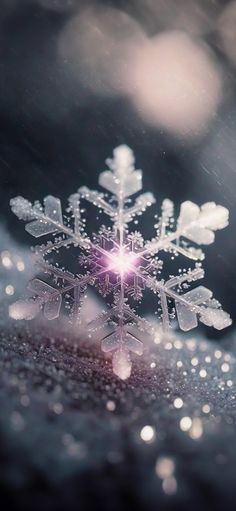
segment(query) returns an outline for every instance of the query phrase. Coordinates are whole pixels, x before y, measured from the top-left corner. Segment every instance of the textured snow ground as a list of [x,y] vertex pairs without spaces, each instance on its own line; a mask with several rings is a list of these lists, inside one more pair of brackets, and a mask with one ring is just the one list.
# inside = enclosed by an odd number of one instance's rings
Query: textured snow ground
[[5,325],[2,319],[0,339],[0,384],[1,486],[10,504],[20,509],[88,509],[92,504],[94,509],[110,510],[137,509],[190,509],[234,509],[233,500],[236,496],[234,470],[236,461],[235,438],[236,393],[235,388],[235,360],[233,354],[222,349],[219,343],[198,339],[177,337],[164,341],[152,345],[142,360],[134,360],[134,370],[130,379],[123,383],[112,374],[111,365],[94,345],[90,347],[67,335],[61,326],[60,332],[34,323]]

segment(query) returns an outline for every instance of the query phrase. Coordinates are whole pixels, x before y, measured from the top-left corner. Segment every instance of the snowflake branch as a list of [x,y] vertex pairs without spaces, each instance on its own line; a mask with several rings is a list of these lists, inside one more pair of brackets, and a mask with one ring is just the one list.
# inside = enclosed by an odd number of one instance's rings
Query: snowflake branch
[[106,202],[104,198],[104,194],[100,193],[94,190],[90,190],[88,187],[84,186],[80,187],[78,191],[81,196],[81,198],[85,199],[89,202],[93,204],[95,206],[101,209],[105,213],[111,217],[115,216],[115,211],[113,207],[107,202]]
[[163,250],[173,252],[177,252],[192,260],[204,260],[204,254],[201,249],[196,249],[192,247],[188,248],[183,247],[174,243],[175,241],[179,241],[179,239],[183,233],[180,229],[175,231],[168,234],[164,234],[163,237],[160,237],[147,242],[142,253],[142,255],[149,253],[151,255],[155,255],[159,252]]

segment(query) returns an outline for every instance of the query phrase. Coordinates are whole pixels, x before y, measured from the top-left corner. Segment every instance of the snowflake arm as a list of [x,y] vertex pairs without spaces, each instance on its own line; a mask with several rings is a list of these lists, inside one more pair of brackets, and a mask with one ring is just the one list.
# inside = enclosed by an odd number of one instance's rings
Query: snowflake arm
[[196,268],[180,276],[171,278],[167,282],[159,281],[152,279],[147,283],[148,287],[155,293],[159,294],[161,304],[163,329],[165,331],[169,330],[170,324],[167,299],[170,298],[174,300],[177,317],[180,329],[184,331],[190,331],[198,325],[198,320],[207,325],[215,328],[221,330],[231,325],[231,320],[230,315],[223,311],[220,303],[212,298],[213,294],[209,289],[203,286],[199,286],[188,292],[183,294],[175,290],[176,286],[179,290],[182,284],[198,280],[204,277],[204,270],[201,268]]
[[146,244],[146,250],[153,254],[157,254],[160,250],[173,251],[194,260],[204,260],[203,250],[192,247],[185,248],[179,244],[180,239],[184,238],[199,245],[202,244],[208,245],[214,242],[215,236],[214,231],[225,228],[228,224],[228,220],[229,212],[224,206],[217,205],[213,202],[204,203],[200,208],[194,203],[190,201],[186,201],[181,205],[180,214],[177,223],[177,229],[173,232],[166,233],[166,229],[169,225],[173,210],[171,206],[172,203],[168,199],[163,202],[160,235]]
[[37,316],[42,308],[46,319],[51,320],[55,319],[59,316],[62,304],[62,297],[69,298],[68,293],[72,293],[71,299],[70,316],[78,319],[83,300],[84,294],[88,285],[92,285],[95,278],[96,278],[104,271],[101,270],[94,274],[87,274],[83,276],[76,276],[71,273],[54,266],[46,263],[43,259],[37,259],[37,268],[41,274],[50,278],[53,284],[49,284],[40,278],[35,278],[30,281],[28,285],[28,289],[30,296],[24,299],[21,299],[12,304],[9,309],[10,316],[15,319],[24,319],[29,320]]
[[10,204],[13,212],[18,218],[27,222],[25,227],[26,231],[34,237],[37,238],[51,234],[58,234],[62,233],[66,235],[66,239],[60,239],[55,243],[47,246],[47,252],[52,248],[56,248],[66,244],[72,243],[85,249],[89,244],[89,240],[85,236],[82,230],[80,219],[79,194],[75,194],[69,198],[70,207],[74,215],[74,230],[64,224],[63,219],[61,205],[61,201],[53,196],[47,196],[44,200],[44,209],[38,201],[34,205],[22,197],[18,197],[11,199]]
[[107,202],[103,193],[99,193],[84,186],[79,189],[81,196],[94,205],[99,208],[106,214],[111,217],[118,230],[125,229],[127,224],[133,220],[134,216],[142,214],[150,206],[155,203],[155,199],[152,193],[148,192],[139,195],[132,207],[127,207],[127,199],[132,195],[140,191],[142,187],[142,170],[134,170],[134,161],[133,152],[126,146],[124,145],[114,150],[114,159],[107,159],[107,163],[110,169],[101,173],[99,179],[99,184],[108,191],[112,193],[112,204]]

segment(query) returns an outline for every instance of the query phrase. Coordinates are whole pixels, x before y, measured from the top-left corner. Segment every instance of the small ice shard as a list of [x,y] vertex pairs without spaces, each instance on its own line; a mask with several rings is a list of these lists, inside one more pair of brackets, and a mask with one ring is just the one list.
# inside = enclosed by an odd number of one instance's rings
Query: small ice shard
[[120,379],[125,380],[129,378],[131,374],[132,363],[131,362],[129,351],[126,349],[121,347],[121,348],[114,353],[112,361],[114,375],[115,373]]

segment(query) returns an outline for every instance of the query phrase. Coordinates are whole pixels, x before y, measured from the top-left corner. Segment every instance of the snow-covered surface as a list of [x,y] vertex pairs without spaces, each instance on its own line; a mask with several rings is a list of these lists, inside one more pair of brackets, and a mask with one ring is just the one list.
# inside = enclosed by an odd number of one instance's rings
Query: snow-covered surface
[[1,484],[9,501],[17,507],[19,500],[24,509],[78,509],[78,501],[84,511],[90,508],[106,510],[137,509],[153,510],[157,504],[162,510],[179,509],[234,509],[235,486],[234,467],[236,462],[235,439],[236,400],[235,383],[236,374],[233,339],[228,342],[230,352],[215,342],[173,335],[171,339],[160,341],[157,330],[156,341],[142,359],[136,357],[130,379],[125,383],[114,376],[109,362],[101,354],[95,342],[90,346],[67,333],[66,329],[55,330],[49,325],[11,323],[7,328],[3,326],[4,319],[1,323],[0,346],[0,388]]

